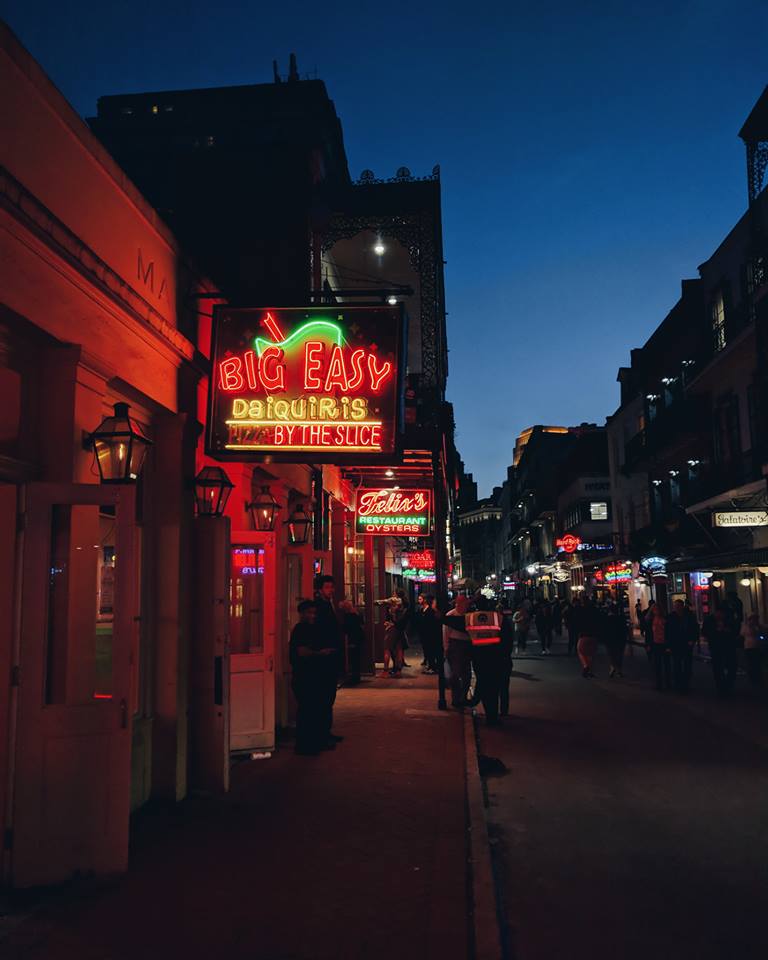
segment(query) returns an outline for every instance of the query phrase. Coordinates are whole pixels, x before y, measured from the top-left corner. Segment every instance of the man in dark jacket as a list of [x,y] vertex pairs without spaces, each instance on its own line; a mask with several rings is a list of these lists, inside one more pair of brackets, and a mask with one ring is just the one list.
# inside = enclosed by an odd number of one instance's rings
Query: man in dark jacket
[[330,741],[328,702],[329,678],[335,676],[333,661],[335,652],[333,647],[324,646],[324,640],[317,624],[317,608],[315,603],[305,599],[297,606],[300,620],[292,630],[289,645],[289,655],[292,672],[292,687],[297,703],[296,753],[300,755],[315,755],[322,750],[333,749],[336,745]]
[[684,693],[689,691],[692,669],[693,649],[699,638],[699,624],[693,612],[686,606],[682,600],[676,600],[673,605],[673,610],[666,624],[667,638],[673,661],[673,672],[675,687],[678,692]]
[[340,617],[335,604],[335,582],[333,576],[325,575],[318,579],[315,600],[317,612],[316,619],[317,627],[322,639],[323,647],[335,651],[330,659],[332,668],[327,675],[327,722],[329,738],[332,742],[340,742],[344,738],[331,733],[333,718],[333,707],[336,697],[338,679],[343,669],[343,649]]

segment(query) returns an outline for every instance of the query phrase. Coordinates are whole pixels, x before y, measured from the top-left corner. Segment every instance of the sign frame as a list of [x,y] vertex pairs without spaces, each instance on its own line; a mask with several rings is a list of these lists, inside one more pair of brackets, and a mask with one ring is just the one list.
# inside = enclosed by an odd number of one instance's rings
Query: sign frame
[[[211,367],[206,411],[205,440],[206,455],[220,462],[279,463],[326,463],[343,465],[375,465],[401,462],[403,449],[405,369],[408,338],[407,315],[402,303],[392,306],[379,303],[358,303],[351,305],[346,304],[283,306],[232,306],[225,304],[214,304],[211,337]],[[394,372],[392,423],[392,449],[368,452],[360,450],[344,451],[332,446],[290,450],[283,452],[278,449],[254,450],[240,449],[226,450],[213,442],[218,424],[214,420],[218,393],[217,374],[218,351],[221,346],[222,318],[226,316],[243,316],[254,315],[254,328],[259,326],[259,316],[290,312],[295,313],[351,314],[350,323],[354,323],[354,314],[370,314],[375,310],[393,321],[392,333],[394,337],[393,354],[396,368]]]
[[[712,511],[712,522],[713,526],[719,529],[742,528],[763,527],[768,526],[768,510],[732,511]],[[738,522],[727,523],[717,522],[724,517],[740,518]],[[749,522],[748,518],[760,518],[755,522]]]
[[[379,537],[383,536],[425,538],[432,536],[434,497],[432,488],[424,486],[395,489],[391,487],[358,487],[355,494],[354,529],[356,535]],[[426,494],[427,503],[424,511],[427,521],[422,529],[408,530],[388,529],[396,525],[391,523],[379,524],[383,529],[373,531],[360,528],[361,516],[359,512],[359,504],[361,495],[367,493],[394,494],[403,497],[409,494]],[[397,515],[398,511],[393,511],[394,515]],[[404,523],[398,526],[405,526],[408,524]]]

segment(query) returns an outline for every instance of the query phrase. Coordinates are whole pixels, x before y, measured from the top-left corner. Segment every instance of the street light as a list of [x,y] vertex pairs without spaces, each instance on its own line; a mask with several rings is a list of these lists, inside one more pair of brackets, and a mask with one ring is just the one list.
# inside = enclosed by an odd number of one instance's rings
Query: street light
[[195,498],[198,516],[222,516],[234,485],[224,470],[218,466],[205,466],[195,478]]
[[141,473],[147,450],[152,442],[146,435],[138,423],[129,416],[129,404],[122,402],[114,403],[114,414],[105,418],[87,439],[95,454],[101,482],[107,484],[122,484],[135,482]]
[[288,527],[289,538],[291,543],[295,545],[303,545],[307,543],[312,526],[312,517],[306,511],[302,504],[298,504],[290,515],[286,523]]
[[278,502],[272,494],[268,485],[262,485],[261,491],[252,502],[246,504],[246,509],[250,511],[255,529],[262,532],[268,532],[274,530],[276,517],[279,507]]

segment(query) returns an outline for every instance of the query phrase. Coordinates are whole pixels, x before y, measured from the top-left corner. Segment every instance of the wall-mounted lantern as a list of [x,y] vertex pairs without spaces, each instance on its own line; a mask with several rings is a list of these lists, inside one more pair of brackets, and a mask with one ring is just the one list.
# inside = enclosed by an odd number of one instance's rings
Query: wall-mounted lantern
[[268,485],[262,485],[261,491],[252,502],[246,504],[246,509],[250,511],[252,517],[254,529],[263,532],[273,531],[279,506]]
[[289,539],[292,545],[304,545],[308,542],[313,523],[311,515],[307,512],[302,504],[298,504],[294,509],[286,522],[288,527]]
[[222,516],[234,485],[221,467],[215,466],[205,466],[195,478],[195,498],[198,516]]
[[114,403],[114,414],[105,418],[88,439],[90,447],[94,450],[101,481],[106,484],[118,484],[135,483],[141,473],[147,450],[152,443],[137,422],[129,416],[129,406],[126,402]]

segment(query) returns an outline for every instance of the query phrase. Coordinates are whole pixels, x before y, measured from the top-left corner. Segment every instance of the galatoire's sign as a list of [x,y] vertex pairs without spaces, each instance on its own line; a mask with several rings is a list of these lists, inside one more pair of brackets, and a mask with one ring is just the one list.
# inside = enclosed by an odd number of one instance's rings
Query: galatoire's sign
[[403,363],[403,315],[400,307],[333,307],[276,308],[215,308],[211,382],[206,452],[219,459],[366,463],[395,455],[400,424]]
[[366,489],[360,488],[357,492],[356,517],[355,521],[357,533],[378,535],[424,537],[429,536],[431,531],[431,489]]

